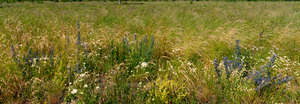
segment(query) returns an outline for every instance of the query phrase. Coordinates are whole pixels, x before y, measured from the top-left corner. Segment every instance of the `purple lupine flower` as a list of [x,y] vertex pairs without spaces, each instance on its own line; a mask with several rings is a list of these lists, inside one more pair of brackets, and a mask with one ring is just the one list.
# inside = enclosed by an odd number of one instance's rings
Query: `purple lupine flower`
[[[253,76],[254,81],[256,85],[260,85],[259,84],[263,79],[264,78],[263,74],[265,71],[266,70],[262,69],[259,71],[255,71],[254,75]],[[262,66],[261,68],[263,68]]]
[[229,73],[227,74],[231,74],[234,68],[233,62],[235,62],[230,60],[228,62],[227,60],[228,67],[228,71]]
[[277,84],[281,84],[286,83],[294,78],[287,76],[285,77],[284,78],[279,80]]
[[278,75],[272,78],[272,80],[275,80],[281,76],[281,74]]
[[242,69],[243,65],[243,60],[239,65],[238,67],[239,71]]
[[214,64],[215,70],[219,78],[220,76],[221,78],[221,73],[219,69],[218,68],[218,64],[217,59],[214,59]]
[[[272,78],[272,82],[273,80],[272,84],[275,85],[276,83],[275,79],[276,81],[280,76],[281,78],[281,74],[278,75]],[[280,80],[280,79],[279,78],[279,80]]]
[[235,56],[235,59],[233,65],[234,69],[238,68],[240,71],[242,68],[242,63],[241,58],[240,45],[239,47],[240,40],[236,40]]
[[224,63],[223,61],[225,68],[225,72],[226,70],[227,77],[229,77],[230,71],[229,72],[230,69],[229,68],[228,57],[224,57]]
[[[232,73],[233,70],[237,68],[237,66],[236,68],[234,64],[237,62],[229,60],[228,61],[228,57],[224,57],[224,63],[225,69],[227,76],[227,78],[229,78],[231,73]],[[240,65],[240,67],[241,67],[241,66]]]
[[[287,76],[282,79],[280,79],[276,82],[275,80],[279,78],[282,75],[280,74],[276,76],[272,77],[271,78],[271,74],[270,69],[274,63],[276,58],[276,54],[274,54],[272,58],[271,58],[269,63],[267,65],[263,66],[262,66],[260,71],[256,71],[256,72],[253,79],[255,83],[256,87],[256,89],[259,93],[261,89],[269,85],[272,85],[285,83],[291,80],[292,78],[288,76]],[[266,76],[267,73],[267,78]],[[266,73],[263,73],[264,72]]]
[[254,78],[255,85],[259,85],[262,81],[263,79],[260,77],[256,77],[258,78]]
[[292,80],[292,77],[287,76],[282,79],[279,79],[276,84],[275,80],[277,79],[277,78],[281,76],[281,75],[282,74],[278,75],[272,78],[264,77],[260,77],[260,81],[258,81],[256,82],[257,86],[256,90],[259,92],[261,89],[268,85],[272,85],[279,84],[279,85],[285,83],[286,83],[291,80]]
[[262,77],[260,82],[259,82],[257,87],[256,88],[256,89],[259,93],[261,89],[270,84],[271,80],[268,78],[263,77],[263,79]]
[[255,85],[259,85],[262,80],[262,77],[260,76],[260,72],[256,72],[253,79],[255,83]]
[[31,47],[28,51],[27,57],[25,54],[25,60],[26,64],[31,65],[32,59],[31,55],[32,53]]
[[272,58],[270,60],[268,67],[270,68],[274,65],[277,55],[275,54],[273,54]]

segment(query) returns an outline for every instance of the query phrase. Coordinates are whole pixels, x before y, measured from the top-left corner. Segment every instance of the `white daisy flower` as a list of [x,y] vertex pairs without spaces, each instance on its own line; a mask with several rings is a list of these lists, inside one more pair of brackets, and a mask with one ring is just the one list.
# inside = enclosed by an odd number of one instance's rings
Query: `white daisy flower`
[[141,65],[142,68],[146,68],[148,65],[148,63],[146,62],[142,62]]
[[73,89],[71,92],[71,94],[76,94],[78,90],[77,89]]

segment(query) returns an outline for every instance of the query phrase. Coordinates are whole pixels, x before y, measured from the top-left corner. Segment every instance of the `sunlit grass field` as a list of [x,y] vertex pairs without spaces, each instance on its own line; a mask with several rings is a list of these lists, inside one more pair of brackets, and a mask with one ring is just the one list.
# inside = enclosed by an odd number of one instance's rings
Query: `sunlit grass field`
[[75,103],[84,104],[107,103],[134,103],[138,104],[147,103],[167,104],[174,103],[178,104],[187,103],[259,103],[300,103],[300,2],[192,2],[141,2],[137,3],[131,2],[120,5],[115,2],[41,2],[37,3],[23,2],[21,3],[3,4],[0,10],[0,103]]

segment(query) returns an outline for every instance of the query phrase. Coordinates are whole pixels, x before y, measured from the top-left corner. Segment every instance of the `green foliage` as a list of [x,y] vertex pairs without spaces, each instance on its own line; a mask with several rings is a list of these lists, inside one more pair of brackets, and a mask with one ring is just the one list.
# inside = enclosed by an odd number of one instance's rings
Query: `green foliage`
[[175,80],[169,80],[167,75],[166,74],[163,78],[159,78],[151,84],[150,83],[146,86],[151,87],[149,90],[149,96],[147,97],[148,99],[146,100],[148,104],[153,103],[162,103],[166,104],[173,103],[186,103],[188,100],[188,92],[185,91],[185,86],[182,84],[181,84]]

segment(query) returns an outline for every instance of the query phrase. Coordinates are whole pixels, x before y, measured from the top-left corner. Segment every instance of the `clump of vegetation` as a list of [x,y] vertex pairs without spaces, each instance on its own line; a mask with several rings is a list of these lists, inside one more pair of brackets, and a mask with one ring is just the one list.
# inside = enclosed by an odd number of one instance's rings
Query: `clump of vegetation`
[[[266,88],[270,88],[271,86],[278,85],[285,83],[286,83],[292,79],[291,77],[287,76],[283,78],[278,78],[282,76],[278,75],[274,76],[271,75],[277,74],[272,71],[272,68],[275,62],[277,56],[275,53],[267,64],[268,65],[262,66],[260,71],[253,71],[256,73],[252,75],[252,74],[250,71],[248,75],[244,76],[240,76],[241,78],[246,77],[248,78],[246,79],[253,79],[254,83],[256,87],[256,91],[260,93],[261,91],[262,90]],[[229,62],[228,57],[224,57],[224,61],[223,61],[226,74],[226,78],[228,79],[233,71],[236,69],[237,73],[234,74],[236,74],[243,75],[243,71],[241,71],[243,68],[243,63],[241,53],[240,51],[239,40],[236,40],[236,47],[235,49],[234,60]],[[223,70],[219,68],[219,64],[217,61],[217,59],[215,59],[214,62],[214,67],[218,77],[221,82],[222,80],[219,78],[222,77],[222,72]]]

